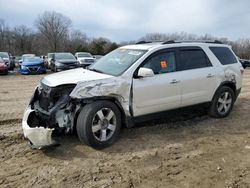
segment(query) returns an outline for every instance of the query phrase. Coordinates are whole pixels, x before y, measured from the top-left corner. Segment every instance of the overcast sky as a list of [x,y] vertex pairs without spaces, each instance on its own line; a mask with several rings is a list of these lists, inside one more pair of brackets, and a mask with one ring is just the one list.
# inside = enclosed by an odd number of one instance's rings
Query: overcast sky
[[5,23],[10,26],[20,25],[23,24],[34,28],[34,21],[38,15],[46,11],[58,11],[71,19],[73,24],[72,28],[79,29],[84,32],[90,37],[105,37],[117,42],[131,40],[135,40],[143,36],[148,33],[156,32],[160,33],[185,32],[199,35],[210,34],[217,37],[227,37],[232,40],[245,37],[250,37],[250,0],[157,0],[70,0],[0,0],[0,18],[5,20]]

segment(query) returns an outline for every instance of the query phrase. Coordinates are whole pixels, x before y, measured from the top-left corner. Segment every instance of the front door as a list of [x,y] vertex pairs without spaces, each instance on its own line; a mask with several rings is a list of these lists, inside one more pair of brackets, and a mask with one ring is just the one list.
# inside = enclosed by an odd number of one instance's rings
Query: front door
[[141,78],[133,78],[133,108],[134,116],[138,116],[167,110],[177,108],[180,106],[181,98],[181,79],[180,81],[181,76],[179,72],[176,72],[176,63],[175,52],[170,50],[162,50],[159,52],[155,53],[152,55],[142,63],[141,67],[148,68],[152,69],[154,73],[154,76]]

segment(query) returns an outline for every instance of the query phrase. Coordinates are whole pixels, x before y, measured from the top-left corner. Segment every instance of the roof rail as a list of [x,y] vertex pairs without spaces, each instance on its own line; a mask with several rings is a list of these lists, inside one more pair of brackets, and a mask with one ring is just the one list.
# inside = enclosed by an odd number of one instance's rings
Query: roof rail
[[159,40],[150,40],[152,41],[148,40],[150,41],[143,41],[145,40],[134,43],[136,44],[141,44],[154,43],[161,43],[165,41]]
[[143,44],[152,43],[152,41],[140,41],[138,42],[134,43],[136,44]]
[[222,44],[224,43],[218,40],[215,40],[211,42],[207,41],[206,43],[213,43],[218,44]]
[[166,41],[161,44],[169,44],[176,43],[176,41],[172,40],[168,40],[170,41]]
[[161,44],[166,44],[181,43],[192,43],[196,42],[203,43],[208,43],[219,44],[223,44],[221,41],[217,40],[182,40],[178,41],[172,40],[168,40],[170,41],[166,41]]

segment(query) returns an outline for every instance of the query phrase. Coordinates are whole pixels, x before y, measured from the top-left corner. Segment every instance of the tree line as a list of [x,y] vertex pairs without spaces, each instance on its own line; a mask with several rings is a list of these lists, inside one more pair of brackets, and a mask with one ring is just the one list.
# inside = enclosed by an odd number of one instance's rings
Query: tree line
[[11,28],[6,24],[4,20],[0,18],[0,51],[8,51],[16,55],[20,55],[26,53],[33,53],[41,55],[45,55],[49,52],[59,52],[66,51],[74,53],[78,51],[86,51],[95,54],[104,55],[120,46],[135,43],[139,41],[157,41],[180,40],[218,40],[224,43],[231,45],[236,54],[241,58],[246,59],[250,59],[250,38],[244,38],[233,41],[226,38],[220,38],[207,34],[200,36],[183,32],[179,33],[169,33],[165,34],[161,33],[149,33],[135,41],[128,41],[119,43],[113,42],[106,38],[101,37],[97,38],[89,38],[84,32],[72,28],[72,23],[71,19],[60,13],[47,11],[35,18],[34,25],[36,30],[30,28],[24,25],[19,25],[15,27]]
[[79,30],[72,29],[72,22],[69,18],[65,16],[60,13],[54,12],[44,12],[43,14],[38,16],[34,23],[36,30],[31,29],[24,25],[20,25],[13,28],[11,28],[7,25],[3,19],[0,19],[0,51],[8,51],[16,55],[19,55],[27,53],[43,54],[44,55],[50,52],[61,52],[65,51],[74,53],[78,51],[86,51],[95,54],[103,55],[117,48],[118,44],[107,39],[102,37],[96,38],[89,38],[86,34]]

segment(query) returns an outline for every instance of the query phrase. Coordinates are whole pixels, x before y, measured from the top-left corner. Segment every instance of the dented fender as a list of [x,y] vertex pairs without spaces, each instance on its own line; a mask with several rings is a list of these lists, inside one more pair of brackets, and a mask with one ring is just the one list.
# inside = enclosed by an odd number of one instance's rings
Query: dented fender
[[71,98],[76,99],[86,99],[96,97],[109,97],[116,98],[120,103],[126,115],[130,116],[130,110],[129,108],[131,100],[130,91],[131,89],[132,79],[127,79],[120,77],[111,77],[113,78],[108,78],[99,80],[91,81],[78,82],[77,86],[74,88],[70,95]]

